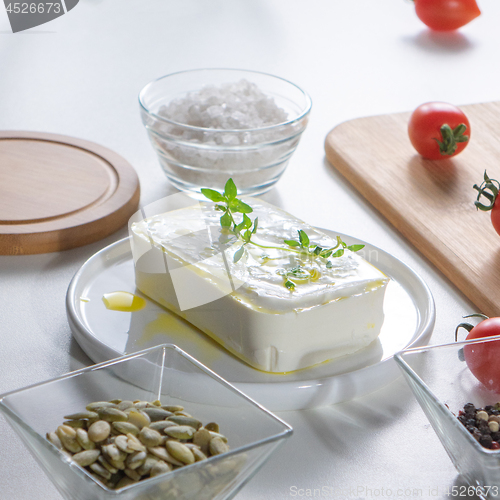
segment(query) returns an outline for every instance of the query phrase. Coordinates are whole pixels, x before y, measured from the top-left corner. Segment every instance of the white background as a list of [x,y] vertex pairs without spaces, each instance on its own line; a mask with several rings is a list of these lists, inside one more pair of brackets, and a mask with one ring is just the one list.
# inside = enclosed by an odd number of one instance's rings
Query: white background
[[[259,70],[285,77],[305,89],[312,97],[313,107],[308,128],[281,181],[265,198],[315,225],[354,235],[388,251],[418,271],[432,289],[437,307],[437,321],[431,343],[451,342],[455,325],[475,308],[447,280],[395,231],[325,160],[323,145],[326,134],[337,124],[356,117],[411,110],[425,101],[442,100],[459,105],[499,99],[500,89],[500,1],[479,0],[483,15],[457,33],[433,34],[416,18],[411,1],[399,0],[82,0],[73,10],[55,21],[12,35],[4,7],[0,4],[0,129],[45,131],[75,136],[99,143],[123,155],[139,172],[143,206],[172,192],[158,165],[139,118],[137,94],[148,81],[171,72],[202,67],[231,67]],[[375,498],[392,488],[394,498],[447,498],[446,491],[459,480],[455,470],[402,378],[364,398],[327,408],[279,414],[294,427],[294,435],[236,497],[240,499],[287,499],[300,489],[345,489],[348,498]],[[125,229],[97,243],[63,253],[21,257],[0,257],[0,394],[91,364],[71,335],[66,318],[64,299],[69,280],[85,260],[102,247],[126,235]],[[55,500],[61,498],[4,420],[0,418],[0,500]]]

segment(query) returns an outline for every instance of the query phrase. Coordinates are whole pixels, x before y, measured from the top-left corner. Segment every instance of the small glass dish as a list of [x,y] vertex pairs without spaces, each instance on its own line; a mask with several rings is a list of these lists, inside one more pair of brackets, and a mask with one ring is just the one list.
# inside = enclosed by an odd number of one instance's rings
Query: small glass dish
[[474,493],[480,498],[500,498],[500,450],[487,449],[480,444],[457,418],[466,403],[472,403],[478,408],[483,408],[488,405],[494,405],[500,401],[500,394],[490,391],[472,374],[463,358],[463,347],[470,345],[481,345],[500,340],[500,336],[420,348],[412,348],[396,353],[395,358],[415,396],[457,470],[466,482],[474,488]]
[[[79,500],[140,499],[148,500],[231,499],[264,464],[273,452],[292,432],[291,427],[263,408],[176,346],[166,344],[70,373],[61,377],[0,396],[0,409],[45,472],[65,499]],[[220,425],[220,431],[227,437],[230,451],[119,489],[111,489],[92,477],[88,471],[78,466],[46,439],[46,433],[54,431],[64,421],[63,416],[84,410],[90,402],[118,399],[152,401],[159,399],[163,404],[184,406],[185,410],[206,424],[215,421]]]
[[[311,99],[305,92],[293,83],[273,75],[252,71],[233,69],[198,69],[170,74],[151,82],[140,91],[139,100],[142,120],[163,170],[170,182],[177,188],[200,198],[200,188],[223,189],[228,178],[233,178],[241,195],[257,195],[269,190],[280,178],[299,142],[302,133],[306,127],[311,106]],[[213,98],[217,101],[210,110],[204,107],[203,111],[221,122],[218,126],[225,128],[208,128],[205,119],[201,126],[197,125],[200,115],[196,114],[189,125],[172,119],[172,113],[166,111],[166,106],[177,100],[211,87],[216,92],[223,86],[229,84],[244,85],[230,105],[238,106],[255,115],[252,102],[245,109],[237,102],[240,95],[249,94],[247,83],[254,84],[266,97],[274,100],[275,105],[285,112],[279,122],[255,128],[247,128],[244,124],[245,119],[237,109],[228,118],[223,114],[229,112],[225,103],[220,104],[221,96],[206,98],[203,105]],[[258,112],[263,118],[269,114],[269,101],[262,97],[259,102]],[[226,123],[236,123],[227,129]],[[263,124],[272,121],[265,119]],[[196,103],[191,108],[199,107]]]

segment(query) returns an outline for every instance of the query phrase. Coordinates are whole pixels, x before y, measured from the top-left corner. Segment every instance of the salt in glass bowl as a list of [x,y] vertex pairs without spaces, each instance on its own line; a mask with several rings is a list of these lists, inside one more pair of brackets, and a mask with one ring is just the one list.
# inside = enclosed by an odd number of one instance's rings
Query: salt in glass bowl
[[[140,91],[139,100],[142,120],[163,170],[170,182],[177,188],[199,198],[201,188],[211,188],[221,191],[229,177],[233,179],[241,195],[257,195],[269,190],[278,180],[283,173],[306,127],[311,106],[311,99],[302,89],[287,80],[268,74],[252,71],[233,69],[199,69],[170,74],[151,82]],[[175,99],[183,98],[190,92],[197,92],[208,86],[217,87],[243,81],[253,83],[280,108],[286,112],[287,118],[279,123],[258,128],[243,128],[225,129],[188,125],[174,121],[165,116],[164,108]]]
[[[263,408],[176,346],[165,344],[76,371],[61,377],[0,396],[0,410],[64,498],[74,500],[130,500],[134,499],[155,500],[204,500],[232,498],[264,464],[273,452],[292,432],[291,427]],[[182,405],[190,413],[204,423],[216,421],[220,426],[220,431],[227,437],[230,451],[119,489],[110,489],[73,462],[46,439],[46,433],[53,431],[64,421],[63,416],[84,410],[90,402],[118,399],[150,401],[159,399],[164,404]]]
[[463,358],[461,351],[465,345],[484,344],[500,340],[500,336],[488,338],[420,348],[411,348],[396,354],[395,358],[415,396],[457,470],[479,498],[500,498],[500,450],[486,449],[476,441],[466,428],[457,418],[466,403],[472,402],[477,408],[483,408],[487,405],[493,405],[500,401],[500,394],[490,391],[474,377]]

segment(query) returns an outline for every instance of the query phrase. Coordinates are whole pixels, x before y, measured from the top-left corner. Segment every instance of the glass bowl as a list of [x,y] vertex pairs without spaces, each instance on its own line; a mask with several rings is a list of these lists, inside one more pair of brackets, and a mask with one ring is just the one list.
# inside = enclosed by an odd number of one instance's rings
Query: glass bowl
[[484,448],[457,418],[466,403],[472,403],[478,408],[483,408],[488,405],[493,405],[500,401],[500,394],[490,391],[476,379],[463,360],[462,350],[465,345],[484,344],[500,340],[500,336],[421,348],[411,348],[396,354],[395,358],[415,396],[457,470],[468,484],[472,486],[475,494],[481,498],[500,498],[500,451]]
[[[140,92],[139,99],[142,120],[159,160],[161,166],[170,182],[177,188],[190,193],[199,198],[201,188],[223,189],[228,178],[233,178],[241,195],[257,195],[269,190],[280,178],[299,142],[302,133],[306,127],[311,106],[311,98],[296,85],[284,79],[264,73],[234,69],[199,69],[170,74],[151,82]],[[233,107],[242,105],[231,99],[232,112],[227,111],[226,103],[220,104],[227,95],[211,95],[203,104],[203,115],[197,114],[188,120],[192,124],[180,123],[171,117],[187,116],[187,106],[181,116],[166,110],[171,101],[185,98],[188,93],[197,92],[208,86],[218,89],[226,84],[237,84],[237,96],[250,91],[245,82],[257,85],[258,89],[286,113],[277,123],[256,128],[245,128],[245,118]],[[258,113],[262,117],[269,113],[269,101],[260,97]],[[252,100],[245,109],[254,110]],[[201,110],[196,103],[188,109]],[[206,118],[199,122],[200,115]]]
[[[273,452],[292,432],[291,427],[263,408],[176,346],[166,344],[73,372],[61,377],[0,396],[0,409],[6,418],[65,499],[81,500],[136,499],[152,500],[223,499],[232,498],[263,465]],[[46,433],[53,431],[64,421],[63,416],[84,410],[90,402],[118,399],[152,401],[159,399],[163,404],[184,406],[185,410],[206,424],[215,421],[220,425],[220,432],[227,437],[230,451],[119,489],[111,489],[93,478],[87,470],[78,466],[46,439]]]

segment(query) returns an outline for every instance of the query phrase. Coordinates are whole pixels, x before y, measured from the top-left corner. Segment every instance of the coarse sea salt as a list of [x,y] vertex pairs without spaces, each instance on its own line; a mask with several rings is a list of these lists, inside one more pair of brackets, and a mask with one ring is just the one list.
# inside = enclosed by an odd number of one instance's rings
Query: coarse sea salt
[[160,104],[155,112],[149,115],[145,124],[150,133],[150,138],[157,153],[161,164],[168,177],[182,186],[223,188],[228,178],[232,177],[241,192],[246,193],[273,184],[284,171],[289,158],[297,145],[308,118],[297,119],[298,109],[294,102],[287,98],[268,94],[256,84],[245,79],[216,85],[206,85],[200,89],[188,91]]
[[270,126],[285,122],[288,116],[282,108],[278,107],[273,98],[262,92],[256,84],[243,79],[237,82],[223,84],[219,86],[208,85],[196,92],[190,92],[184,97],[175,99],[166,105],[160,107],[158,115],[172,121],[186,125],[208,129],[229,130],[239,130],[252,129]]

